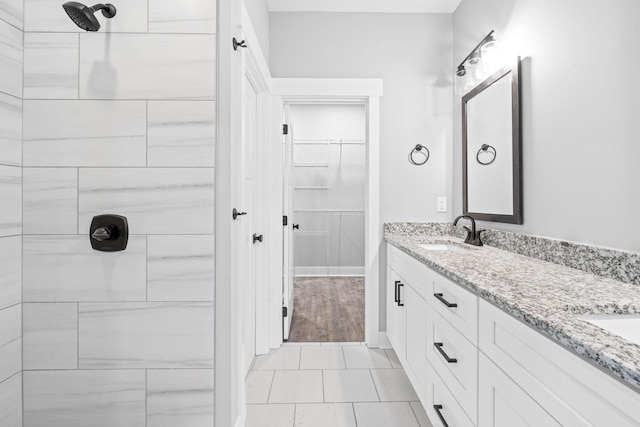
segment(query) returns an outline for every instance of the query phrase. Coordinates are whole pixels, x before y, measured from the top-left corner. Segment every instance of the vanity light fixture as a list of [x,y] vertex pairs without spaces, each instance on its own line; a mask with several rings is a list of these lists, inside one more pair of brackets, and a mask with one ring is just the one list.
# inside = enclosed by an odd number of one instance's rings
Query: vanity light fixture
[[491,30],[465,58],[458,66],[456,72],[456,92],[460,95],[473,87],[480,81],[500,66],[499,61],[498,48],[498,44],[493,35],[495,30]]

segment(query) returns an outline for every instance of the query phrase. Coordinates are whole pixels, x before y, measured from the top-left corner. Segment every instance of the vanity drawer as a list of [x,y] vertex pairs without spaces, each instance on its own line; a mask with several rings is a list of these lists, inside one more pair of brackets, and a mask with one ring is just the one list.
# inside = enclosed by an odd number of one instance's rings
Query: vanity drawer
[[428,360],[460,404],[470,419],[475,422],[477,417],[478,381],[478,349],[441,316],[431,309],[427,317],[426,348],[426,356]]
[[394,269],[405,281],[409,282],[416,292],[426,300],[431,290],[431,284],[435,277],[436,273],[420,261],[407,254],[394,246],[388,244],[387,259],[387,265]]
[[428,303],[433,307],[435,311],[439,314],[476,346],[478,342],[478,330],[477,326],[478,312],[478,297],[474,294],[451,281],[438,274],[433,271],[434,277],[432,291],[427,299]]
[[474,426],[452,394],[447,388],[430,363],[427,363],[426,380],[426,402],[425,409],[430,421],[434,427],[443,427],[447,426],[452,427],[472,427]]

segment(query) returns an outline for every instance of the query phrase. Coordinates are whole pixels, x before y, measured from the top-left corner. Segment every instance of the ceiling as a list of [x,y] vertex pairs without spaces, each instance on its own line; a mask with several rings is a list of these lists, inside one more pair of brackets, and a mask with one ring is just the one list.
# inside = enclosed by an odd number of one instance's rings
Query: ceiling
[[384,13],[453,13],[462,0],[267,0],[268,6],[270,12],[361,12]]

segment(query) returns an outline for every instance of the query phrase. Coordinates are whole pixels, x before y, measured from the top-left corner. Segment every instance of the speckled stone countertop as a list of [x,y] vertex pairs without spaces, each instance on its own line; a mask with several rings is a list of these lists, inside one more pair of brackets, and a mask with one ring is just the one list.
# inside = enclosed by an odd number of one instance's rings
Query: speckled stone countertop
[[[465,244],[461,239],[447,235],[427,236],[392,235],[387,233],[385,237],[386,241],[505,311],[578,354],[590,360],[631,385],[640,394],[640,346],[580,319],[579,316],[587,314],[629,314],[640,313],[640,286],[594,275],[568,267],[487,246],[477,247]],[[444,241],[455,241],[460,251],[431,251],[420,248],[419,244]]]

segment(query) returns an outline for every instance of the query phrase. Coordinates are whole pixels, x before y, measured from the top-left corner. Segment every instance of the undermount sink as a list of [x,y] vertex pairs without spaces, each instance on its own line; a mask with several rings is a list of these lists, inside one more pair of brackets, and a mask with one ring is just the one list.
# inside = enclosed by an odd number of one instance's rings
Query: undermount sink
[[595,325],[611,333],[619,336],[640,346],[640,314],[629,314],[627,315],[585,315],[580,317],[580,319]]
[[420,248],[431,251],[460,251],[464,249],[460,245],[452,243],[442,243],[435,243],[419,244]]

